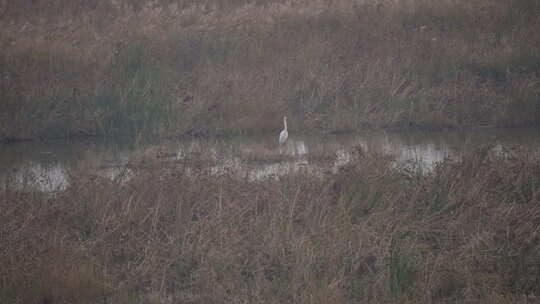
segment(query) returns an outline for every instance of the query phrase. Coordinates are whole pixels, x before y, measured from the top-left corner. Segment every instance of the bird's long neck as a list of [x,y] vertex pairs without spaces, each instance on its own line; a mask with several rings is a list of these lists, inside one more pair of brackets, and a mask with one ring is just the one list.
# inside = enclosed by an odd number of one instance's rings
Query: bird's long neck
[[284,130],[287,130],[287,122],[285,116],[284,119]]

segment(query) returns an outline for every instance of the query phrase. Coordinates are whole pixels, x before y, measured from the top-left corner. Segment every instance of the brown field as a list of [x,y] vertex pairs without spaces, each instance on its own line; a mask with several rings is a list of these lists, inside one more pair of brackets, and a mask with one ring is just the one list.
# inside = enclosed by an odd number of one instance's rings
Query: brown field
[[253,133],[279,129],[282,114],[288,114],[296,130],[332,132],[373,128],[421,128],[434,129],[537,124],[540,120],[540,4],[537,0],[373,1],[272,0],[136,1],[39,0],[35,1],[2,1],[0,7],[0,141],[89,135],[170,137],[190,135],[217,135]]
[[70,186],[63,192],[49,194],[1,189],[0,198],[0,302],[7,303],[528,303],[540,295],[540,204],[540,161],[524,155],[495,156],[487,146],[459,161],[446,161],[427,174],[393,168],[388,157],[356,151],[354,161],[337,172],[323,177],[292,173],[278,179],[248,181],[229,173],[211,175],[202,168],[189,176],[169,163],[138,169],[129,181],[121,183],[73,171]]
[[[540,160],[520,153],[499,156],[487,147],[456,161],[447,160],[431,171],[397,169],[390,158],[357,150],[353,161],[334,174],[290,173],[278,178],[250,181],[231,171],[210,175],[204,153],[189,160],[195,168],[186,174],[185,163],[154,158],[163,151],[144,151],[130,162],[133,177],[116,181],[90,174],[83,168],[72,168],[68,189],[51,194],[0,185],[0,303],[531,303],[540,297]],[[530,125],[540,123],[540,2],[536,0],[466,1],[243,0],[155,1],[35,0],[37,1],[0,1],[0,141],[81,136],[133,136],[140,139],[245,134],[280,130],[283,115],[287,115],[295,132],[343,132],[369,128],[438,129]],[[278,161],[283,156],[263,155],[262,150],[251,150],[245,162]],[[313,162],[331,161],[335,154],[309,156]]]

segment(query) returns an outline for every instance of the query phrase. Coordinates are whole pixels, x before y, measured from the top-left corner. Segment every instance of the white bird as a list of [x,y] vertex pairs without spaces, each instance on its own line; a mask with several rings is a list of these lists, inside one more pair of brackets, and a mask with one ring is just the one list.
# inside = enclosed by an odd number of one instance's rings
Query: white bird
[[287,118],[285,115],[283,119],[284,123],[284,128],[281,132],[279,136],[279,145],[282,146],[280,145],[284,144],[288,137],[287,124]]

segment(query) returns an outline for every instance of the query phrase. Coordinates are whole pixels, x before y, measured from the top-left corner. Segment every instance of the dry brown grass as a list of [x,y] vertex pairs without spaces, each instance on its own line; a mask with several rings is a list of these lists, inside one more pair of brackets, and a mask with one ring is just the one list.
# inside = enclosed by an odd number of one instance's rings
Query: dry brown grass
[[13,139],[95,134],[104,135],[140,134],[165,136],[246,133],[278,129],[281,115],[286,112],[297,123],[297,129],[335,131],[374,127],[406,128],[410,127],[449,128],[489,125],[503,126],[538,123],[540,113],[538,105],[540,35],[536,29],[540,26],[540,6],[535,0],[501,1],[390,1],[360,2],[350,0],[328,1],[132,1],[58,1],[6,2],[0,5],[1,40],[0,63],[2,69],[0,139]]
[[71,186],[66,191],[52,195],[2,190],[0,198],[0,301],[7,303],[75,302],[80,303],[280,303],[284,302],[303,303],[527,303],[527,296],[540,294],[540,264],[538,229],[540,225],[540,162],[526,157],[498,157],[487,148],[466,157],[463,161],[442,163],[431,173],[422,175],[395,169],[388,158],[358,151],[353,162],[335,174],[323,178],[302,174],[289,174],[277,180],[249,181],[236,178],[234,174],[209,175],[203,170],[186,175],[179,169],[160,167],[159,163],[138,171],[131,180],[122,184],[101,178],[73,175]]

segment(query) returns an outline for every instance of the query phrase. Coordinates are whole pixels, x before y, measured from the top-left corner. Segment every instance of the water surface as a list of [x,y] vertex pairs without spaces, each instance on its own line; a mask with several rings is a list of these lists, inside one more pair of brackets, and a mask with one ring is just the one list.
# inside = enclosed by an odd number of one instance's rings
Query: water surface
[[491,144],[499,152],[511,151],[515,146],[524,147],[534,155],[540,155],[540,128],[513,128],[511,129],[486,129],[463,132],[456,131],[446,132],[386,132],[382,131],[340,135],[295,135],[292,130],[289,139],[284,146],[278,147],[277,136],[267,135],[223,139],[176,141],[166,141],[150,145],[139,145],[132,142],[107,139],[90,139],[66,141],[31,142],[0,145],[0,186],[7,187],[53,191],[65,189],[70,183],[69,172],[84,173],[114,179],[127,179],[133,172],[133,168],[149,162],[172,161],[176,165],[181,164],[188,173],[203,168],[213,173],[218,173],[230,170],[248,179],[253,180],[275,177],[291,172],[306,171],[318,174],[335,171],[350,160],[352,150],[357,146],[365,150],[382,152],[393,156],[398,166],[405,166],[412,163],[428,170],[436,163],[447,158],[458,159],[466,153],[485,145]]

